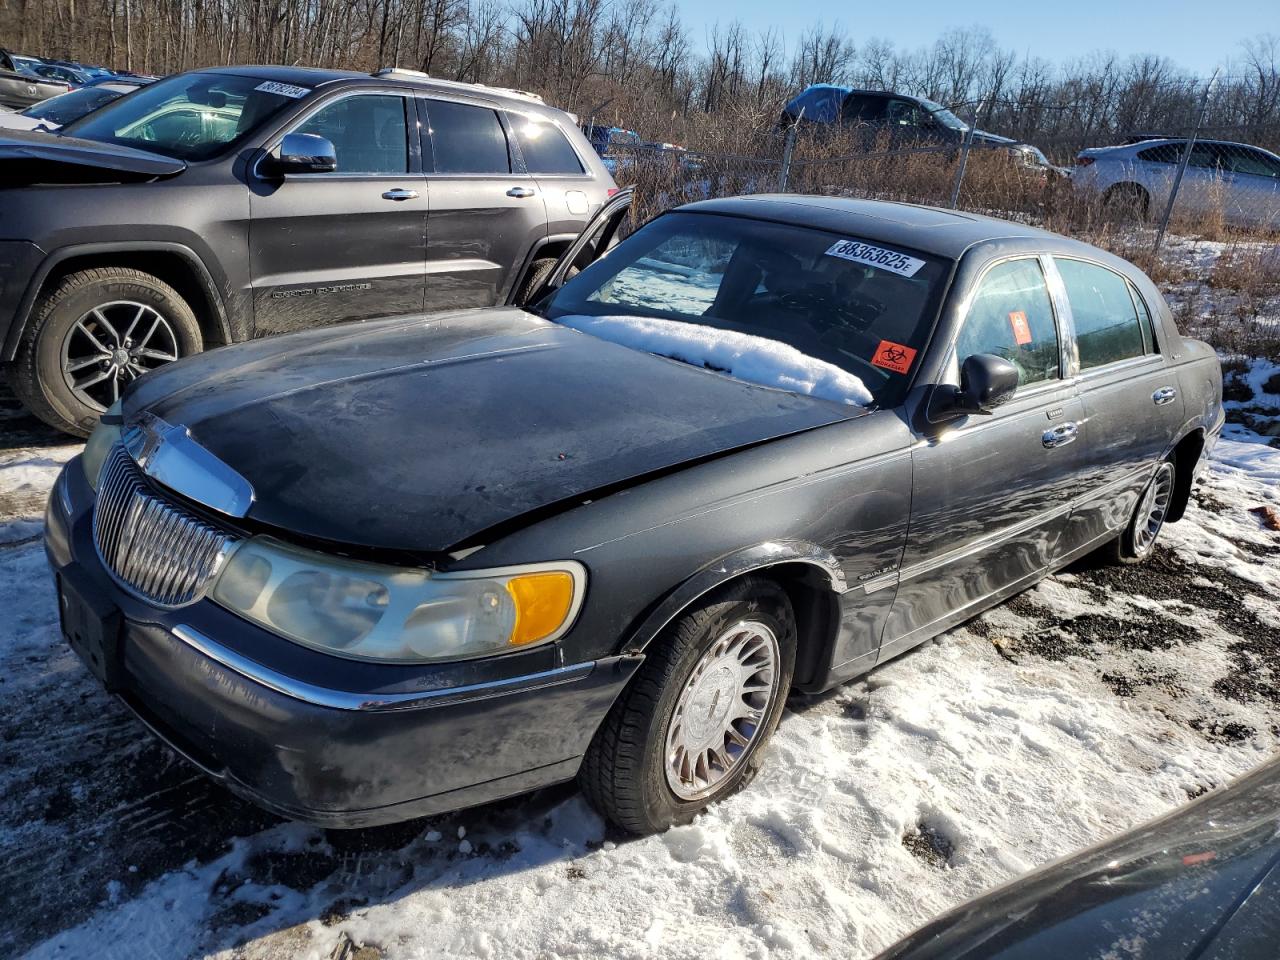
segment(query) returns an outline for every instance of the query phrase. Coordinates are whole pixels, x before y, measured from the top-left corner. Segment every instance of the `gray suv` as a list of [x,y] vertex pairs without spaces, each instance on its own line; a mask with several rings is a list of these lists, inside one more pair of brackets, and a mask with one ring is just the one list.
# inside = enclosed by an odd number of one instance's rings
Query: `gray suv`
[[62,430],[84,435],[130,381],[159,365],[222,344],[339,321],[522,302],[616,187],[570,116],[520,92],[430,79],[410,71],[386,70],[370,75],[304,68],[240,67],[195,71],[158,81],[69,125],[55,135],[11,130],[0,142],[0,337],[14,390],[33,413]]

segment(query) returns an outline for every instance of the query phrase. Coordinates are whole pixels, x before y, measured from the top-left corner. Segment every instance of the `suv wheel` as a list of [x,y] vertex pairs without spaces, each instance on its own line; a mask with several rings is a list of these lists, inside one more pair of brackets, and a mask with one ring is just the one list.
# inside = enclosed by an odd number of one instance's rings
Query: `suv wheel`
[[131,381],[159,366],[202,350],[202,337],[192,309],[172,287],[155,277],[132,268],[106,267],[74,272],[40,296],[18,346],[13,373],[14,392],[30,411],[50,425],[71,434],[86,436],[104,411]]
[[1129,524],[1114,543],[1114,557],[1120,564],[1139,564],[1150,556],[1163,526],[1173,494],[1175,479],[1175,469],[1172,461],[1166,460],[1161,462],[1141,495]]
[[525,306],[545,280],[557,263],[557,257],[534,259],[519,287],[514,301],[516,306]]
[[767,579],[746,578],[727,586],[682,615],[654,642],[638,672],[605,719],[585,756],[579,780],[589,801],[614,824],[635,833],[651,833],[691,821],[698,812],[748,783],[758,770],[761,750],[780,721],[792,677],[796,650],[796,623],[786,592]]

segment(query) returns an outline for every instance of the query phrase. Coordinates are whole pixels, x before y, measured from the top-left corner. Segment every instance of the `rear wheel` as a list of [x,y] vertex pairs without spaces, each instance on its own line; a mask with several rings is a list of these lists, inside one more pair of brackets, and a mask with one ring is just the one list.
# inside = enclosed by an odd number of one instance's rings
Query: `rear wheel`
[[786,593],[770,580],[747,577],[726,587],[681,616],[654,642],[643,665],[609,713],[590,746],[580,774],[581,785],[590,802],[613,823],[634,833],[650,833],[691,821],[696,813],[750,782],[759,768],[760,752],[779,722],[793,673],[796,648],[795,620]]
[[1137,184],[1131,183],[1120,183],[1112,186],[1103,194],[1103,205],[1108,215],[1117,220],[1132,221],[1136,220],[1141,221],[1146,220],[1149,214],[1150,198],[1146,190]]
[[114,402],[129,383],[153,369],[202,350],[202,337],[191,306],[170,286],[152,275],[126,267],[91,268],[70,274],[39,298],[18,346],[12,378],[16,395],[33,414],[56,428],[75,435],[86,436],[104,410]]
[[1161,462],[1140,497],[1130,522],[1113,546],[1115,560],[1124,564],[1140,563],[1150,556],[1166,519],[1173,495],[1175,482],[1175,469],[1172,461],[1166,460]]
[[558,261],[553,257],[534,259],[521,283],[516,295],[515,302],[516,306],[525,306],[549,275]]

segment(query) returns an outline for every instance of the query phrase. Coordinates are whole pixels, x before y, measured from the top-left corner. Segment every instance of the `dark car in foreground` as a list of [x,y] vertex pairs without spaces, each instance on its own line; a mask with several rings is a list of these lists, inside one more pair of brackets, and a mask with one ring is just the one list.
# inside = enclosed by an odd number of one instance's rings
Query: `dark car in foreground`
[[521,301],[615,188],[612,180],[570,116],[520,92],[430,79],[412,71],[384,70],[374,75],[285,67],[231,67],[196,71],[159,80],[50,134],[40,131],[4,131],[0,137],[0,356],[18,396],[32,413],[68,432],[86,434],[127,383],[158,366],[217,345],[334,322]]
[[1064,956],[1081,960],[1273,960],[1280,937],[1280,761],[1274,760],[1243,778],[1159,819],[1091,849],[1058,862],[966,904],[925,925],[882,954],[877,960],[1034,960]]
[[1133,265],[1078,242],[1016,224],[911,205],[789,196],[708,200],[665,213],[608,250],[630,195],[611,200],[551,273],[536,305],[377,321],[235,346],[163,368],[133,384],[54,485],[45,535],[69,641],[99,678],[171,745],[232,788],[285,815],[340,827],[382,823],[483,802],[574,777],[610,820],[639,833],[685,821],[750,778],[792,688],[818,692],[860,675],[1102,546],[1129,563],[1148,557],[1162,524],[1182,516],[1197,468],[1223,426],[1220,365],[1208,345],[1181,337],[1157,288]]

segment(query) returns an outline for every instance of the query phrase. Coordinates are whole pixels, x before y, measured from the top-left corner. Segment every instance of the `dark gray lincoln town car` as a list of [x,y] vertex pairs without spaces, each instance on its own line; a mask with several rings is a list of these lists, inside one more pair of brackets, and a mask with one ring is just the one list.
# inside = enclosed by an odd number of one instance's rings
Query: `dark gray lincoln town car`
[[757,197],[699,202],[665,214],[613,246],[629,194],[613,199],[551,273],[533,309],[497,308],[368,322],[241,344],[162,368],[132,384],[60,477],[49,502],[46,534],[67,638],[97,676],[165,741],[229,787],[286,816],[337,827],[384,823],[488,801],[578,776],[588,798],[615,824],[642,833],[684,821],[751,778],[791,688],[819,692],[867,671],[1100,547],[1127,563],[1148,556],[1162,525],[1183,515],[1195,474],[1222,427],[1220,366],[1208,345],[1181,337],[1159,292],[1134,266],[1091,247],[1021,225],[915,206],[827,198]]

